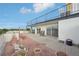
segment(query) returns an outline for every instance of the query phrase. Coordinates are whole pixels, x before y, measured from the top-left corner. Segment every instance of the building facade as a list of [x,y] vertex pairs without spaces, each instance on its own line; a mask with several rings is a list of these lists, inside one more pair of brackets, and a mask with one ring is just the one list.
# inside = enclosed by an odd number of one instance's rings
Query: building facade
[[[57,30],[58,26],[57,22],[58,23],[57,21],[52,21],[54,22],[50,21],[49,22],[39,23],[35,25],[33,25],[35,26],[31,28],[35,29],[35,34],[39,34],[42,35],[40,34],[47,35],[54,36],[58,34],[54,34]],[[54,33],[54,31],[55,31],[55,32]]]
[[[41,22],[36,24],[34,24],[32,28],[35,34],[38,34],[48,36],[53,36],[58,38],[58,40],[65,41],[67,40],[65,39],[69,39],[73,40],[74,45],[75,44],[79,44],[79,39],[78,41],[79,37],[79,32],[78,34],[79,30],[79,19],[78,21],[79,17],[78,14],[79,16],[79,10],[78,12],[79,8],[79,3],[76,3],[72,4],[70,3],[66,5],[66,10],[62,8],[63,9],[59,9],[60,17],[60,18],[55,19],[48,21]],[[62,18],[63,13],[64,15]]]

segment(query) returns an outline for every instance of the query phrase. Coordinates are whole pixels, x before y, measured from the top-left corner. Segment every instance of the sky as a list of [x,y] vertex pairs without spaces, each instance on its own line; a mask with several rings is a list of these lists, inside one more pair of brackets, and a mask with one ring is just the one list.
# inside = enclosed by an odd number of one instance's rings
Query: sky
[[[20,28],[18,27],[23,28],[25,28],[28,22],[29,24],[30,21],[31,20],[43,14],[45,14],[45,13],[55,9],[62,6],[63,5],[65,4],[63,3],[0,3],[0,28]],[[57,15],[58,11],[54,14],[55,13],[51,13],[52,16],[53,16]],[[47,17],[42,17],[44,18],[39,19],[40,21],[45,20],[43,19]],[[49,20],[49,17],[52,17],[50,15],[47,16]]]

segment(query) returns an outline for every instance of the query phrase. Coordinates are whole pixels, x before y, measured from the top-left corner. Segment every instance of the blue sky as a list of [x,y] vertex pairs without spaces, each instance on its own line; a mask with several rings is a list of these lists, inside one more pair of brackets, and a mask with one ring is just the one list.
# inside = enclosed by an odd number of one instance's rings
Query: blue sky
[[[21,3],[12,3],[14,4],[11,3],[7,4],[9,3],[5,4],[7,3],[4,4],[0,4],[0,28],[20,28],[18,27],[22,28],[26,28],[25,27],[28,22],[29,21],[36,17],[37,17],[45,13],[55,9],[62,6],[63,5],[65,4],[63,3],[58,3],[60,4],[56,3],[50,4],[43,3],[45,4],[30,3],[23,3],[25,4]],[[57,13],[53,14],[50,14],[53,16],[55,16]],[[41,20],[45,18],[43,18],[42,17],[40,21],[43,21]],[[49,18],[48,17],[48,19],[49,19]],[[49,16],[50,16],[50,15],[49,15]]]

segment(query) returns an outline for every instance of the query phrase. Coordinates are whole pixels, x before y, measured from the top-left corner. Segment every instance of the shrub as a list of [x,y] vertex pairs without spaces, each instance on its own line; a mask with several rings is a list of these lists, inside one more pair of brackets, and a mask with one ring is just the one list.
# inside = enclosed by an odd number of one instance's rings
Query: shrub
[[8,30],[9,29],[0,29],[0,35],[6,33]]

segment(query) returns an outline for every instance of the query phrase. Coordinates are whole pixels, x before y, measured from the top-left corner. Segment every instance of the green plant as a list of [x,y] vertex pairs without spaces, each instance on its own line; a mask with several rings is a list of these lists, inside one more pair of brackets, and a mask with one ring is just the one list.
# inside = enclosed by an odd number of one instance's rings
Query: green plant
[[9,29],[0,29],[0,35],[6,33],[8,30]]

